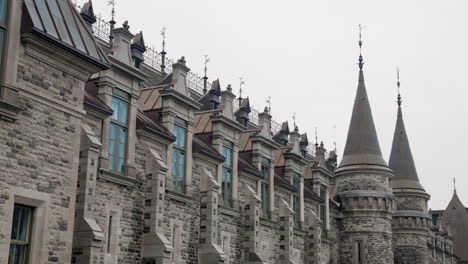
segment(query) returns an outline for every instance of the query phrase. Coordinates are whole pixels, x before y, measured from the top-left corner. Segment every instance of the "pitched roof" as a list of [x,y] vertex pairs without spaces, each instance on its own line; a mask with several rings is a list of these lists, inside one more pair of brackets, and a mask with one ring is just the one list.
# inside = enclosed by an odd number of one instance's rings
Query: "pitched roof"
[[455,191],[451,200],[440,219],[443,228],[450,227],[450,232],[454,237],[454,251],[455,255],[459,257],[463,261],[468,261],[468,251],[465,249],[468,244],[468,213],[464,206]]
[[172,142],[176,140],[176,138],[168,129],[158,122],[150,117],[148,113],[143,112],[140,110],[138,110],[137,115],[137,119],[136,128],[139,129],[144,129],[150,132],[166,139]]
[[405,127],[403,119],[401,105],[398,106],[397,119],[394,134],[393,142],[389,162],[389,167],[393,170],[395,177],[391,180],[391,184],[392,188],[396,188],[400,189],[404,188],[411,189],[416,189],[420,190],[425,191],[421,185],[419,180],[414,161],[411,151],[408,138]]
[[106,69],[109,67],[109,62],[106,56],[95,40],[93,35],[87,27],[82,18],[74,7],[70,0],[51,0],[47,1],[41,0],[24,0],[25,10],[22,23],[22,33],[31,33],[49,41],[101,68]]
[[112,115],[113,111],[102,99],[97,96],[97,89],[96,85],[94,81],[87,81],[85,85],[84,96],[84,104],[90,106],[95,109],[108,115]]
[[194,134],[193,139],[192,145],[193,147],[193,152],[203,154],[221,162],[225,162],[225,157],[220,153],[213,147],[212,146],[211,137],[210,139],[211,134],[205,133],[207,134]]
[[365,85],[362,67],[359,72],[359,77],[357,90],[354,105],[345,148],[342,160],[339,167],[342,167],[352,165],[366,164],[388,166],[382,156],[376,131],[372,115],[370,104]]
[[258,168],[253,165],[252,164],[252,151],[242,151],[244,152],[239,152],[238,164],[238,168],[239,170],[260,178],[263,178],[262,172],[258,170]]

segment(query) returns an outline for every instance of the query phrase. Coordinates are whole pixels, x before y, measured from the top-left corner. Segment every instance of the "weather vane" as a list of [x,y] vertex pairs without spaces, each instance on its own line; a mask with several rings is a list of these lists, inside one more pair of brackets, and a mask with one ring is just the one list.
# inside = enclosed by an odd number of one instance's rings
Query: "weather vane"
[[318,127],[315,127],[315,141],[316,141],[315,145],[318,146]]
[[239,100],[242,100],[242,87],[245,83],[245,80],[241,77],[239,77],[240,82],[239,93]]
[[359,62],[358,64],[360,69],[364,68],[363,67],[363,63],[364,65],[362,55],[362,43],[363,45],[362,36],[362,31],[363,27],[360,23],[358,26],[359,30],[359,43],[358,41],[360,52],[359,58]]
[[453,181],[454,189],[454,193],[456,193],[456,179],[454,176]]
[[401,101],[402,103],[400,92],[400,71],[399,67],[396,68],[397,78],[397,87],[398,91],[397,102],[398,106],[401,106]]
[[204,72],[206,78],[207,75],[207,65],[210,61],[210,57],[209,59],[208,55],[204,55],[205,59],[204,64]]
[[294,130],[296,127],[296,112],[294,112],[292,118],[293,118],[294,126]]
[[165,51],[165,46],[166,42],[165,44],[166,34],[166,29],[164,26],[161,30],[161,34],[163,38],[162,46],[162,50]]
[[266,101],[266,102],[268,106],[268,113],[271,114],[271,96],[269,96]]
[[116,4],[115,0],[108,0],[108,6],[112,6],[112,11],[111,15],[112,13],[112,19],[110,20],[114,21],[115,8],[115,4]]

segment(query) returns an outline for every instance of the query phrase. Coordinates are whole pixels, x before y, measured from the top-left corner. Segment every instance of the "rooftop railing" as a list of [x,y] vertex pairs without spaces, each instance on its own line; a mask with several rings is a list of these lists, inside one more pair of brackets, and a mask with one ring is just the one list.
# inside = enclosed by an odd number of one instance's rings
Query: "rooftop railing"
[[[162,55],[154,47],[146,46],[146,51],[144,54],[144,64],[157,71],[161,71],[162,61]],[[109,43],[110,29],[110,23],[106,21],[99,15],[96,19],[96,23],[93,24],[93,33],[97,38],[105,43]],[[204,85],[203,76],[198,75],[197,73],[189,72],[187,76],[187,87],[201,96],[203,96],[203,91]],[[252,108],[249,117],[251,122],[256,125],[259,125],[259,121],[258,117],[259,113],[259,109]],[[172,66],[175,62],[175,60],[171,58],[165,58],[165,64],[164,73],[168,74],[172,72]],[[273,119],[271,122],[271,130],[273,135],[279,132],[281,128],[281,124]],[[315,147],[312,143],[307,148],[309,153],[315,157]],[[211,83],[207,81],[207,89],[210,89]],[[239,109],[238,108],[237,104],[235,104],[235,110]],[[76,5],[79,11],[81,6]]]

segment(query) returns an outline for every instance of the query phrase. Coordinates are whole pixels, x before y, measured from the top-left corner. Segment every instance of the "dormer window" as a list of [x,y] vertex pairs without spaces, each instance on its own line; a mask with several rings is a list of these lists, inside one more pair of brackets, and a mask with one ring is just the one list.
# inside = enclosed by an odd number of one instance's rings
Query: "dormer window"
[[125,161],[127,148],[127,139],[128,121],[129,99],[130,98],[129,94],[119,89],[115,88],[113,89],[112,106],[113,114],[111,118],[109,137],[109,169],[115,172],[120,174],[124,172]]
[[225,140],[224,139],[223,146],[223,155],[225,158],[225,160],[222,166],[222,194],[224,202],[224,205],[228,206],[232,206],[232,190],[233,172],[232,174],[233,168],[233,162],[232,164],[233,156],[233,143],[229,141]]
[[186,140],[187,128],[186,121],[180,118],[176,117],[175,119],[173,132],[176,137],[176,141],[173,143],[172,158],[172,174],[173,186],[176,191],[180,192],[184,192],[185,186],[185,179],[186,157]]

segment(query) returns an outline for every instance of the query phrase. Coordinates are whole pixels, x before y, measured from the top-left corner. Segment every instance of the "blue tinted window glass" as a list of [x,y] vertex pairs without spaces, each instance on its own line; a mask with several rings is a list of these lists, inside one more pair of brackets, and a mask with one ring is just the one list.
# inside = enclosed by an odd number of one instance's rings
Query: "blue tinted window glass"
[[176,171],[177,165],[177,152],[175,149],[172,153],[172,167],[171,171],[172,177],[173,182],[175,183],[177,179],[177,169]]
[[113,97],[112,100],[111,106],[113,111],[112,119],[121,122],[125,124],[127,123],[128,107],[128,103],[121,100],[117,98]]
[[5,25],[6,17],[6,13],[7,5],[6,7],[7,1],[5,0],[0,0],[0,25]]
[[186,132],[185,128],[181,127],[177,125],[174,126],[174,131],[173,131],[176,138],[175,144],[180,147],[183,148],[185,147],[185,142]]
[[223,146],[223,155],[225,158],[224,164],[225,166],[230,167],[232,166],[232,149],[229,148],[225,146]]
[[36,0],[36,5],[43,23],[45,28],[46,33],[58,39],[59,38],[54,26],[53,22],[46,5],[45,0]]

